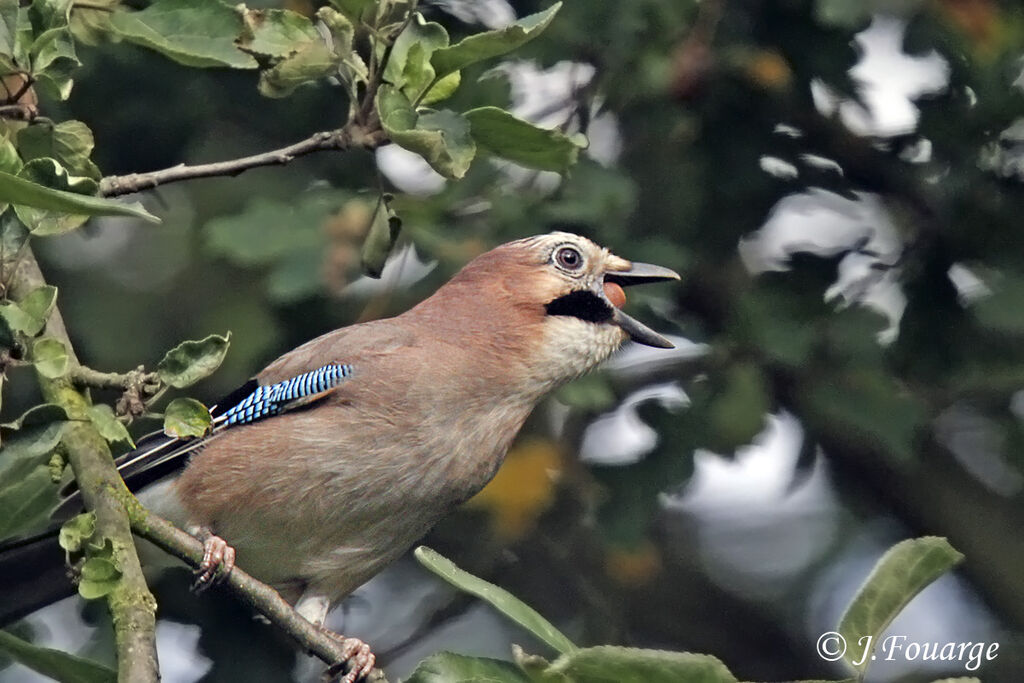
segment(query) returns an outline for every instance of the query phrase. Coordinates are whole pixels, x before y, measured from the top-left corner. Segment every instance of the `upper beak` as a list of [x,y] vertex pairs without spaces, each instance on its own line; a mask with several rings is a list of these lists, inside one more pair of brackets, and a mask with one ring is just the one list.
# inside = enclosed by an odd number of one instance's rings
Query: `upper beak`
[[[611,282],[624,287],[639,284],[675,280],[680,280],[680,276],[670,269],[655,265],[642,263],[631,263],[630,267],[624,270],[607,271],[604,278],[605,282]],[[639,321],[623,312],[618,306],[612,306],[612,322],[624,330],[632,340],[638,343],[658,348],[674,348],[673,344],[667,339]]]

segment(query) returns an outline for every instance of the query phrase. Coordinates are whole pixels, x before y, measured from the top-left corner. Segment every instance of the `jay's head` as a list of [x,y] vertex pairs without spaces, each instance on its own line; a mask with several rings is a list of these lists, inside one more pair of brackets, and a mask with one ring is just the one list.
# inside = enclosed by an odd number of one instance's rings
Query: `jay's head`
[[680,279],[676,273],[664,267],[627,261],[581,236],[564,232],[555,232],[504,244],[478,257],[464,268],[442,291],[462,301],[473,297],[476,322],[489,322],[496,330],[509,328],[503,322],[511,322],[530,350],[529,356],[548,372],[566,379],[587,371],[605,359],[627,339],[653,347],[672,348],[671,342],[621,310],[627,299],[623,288],[637,284]]

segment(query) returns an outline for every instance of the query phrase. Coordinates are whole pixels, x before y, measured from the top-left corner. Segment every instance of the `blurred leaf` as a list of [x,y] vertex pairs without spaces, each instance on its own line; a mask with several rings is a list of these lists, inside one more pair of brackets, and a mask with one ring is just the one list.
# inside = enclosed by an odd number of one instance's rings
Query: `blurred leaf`
[[479,147],[495,155],[529,168],[563,173],[576,162],[579,151],[587,146],[586,138],[580,134],[568,136],[556,129],[540,128],[497,107],[483,107],[467,111],[464,115],[470,122],[472,137]]
[[715,392],[707,409],[709,447],[720,452],[731,452],[739,447],[750,443],[764,429],[766,416],[771,408],[771,400],[763,373],[756,364],[744,362],[738,362],[729,366],[724,373],[721,386]]
[[226,336],[212,335],[198,341],[186,341],[167,352],[157,367],[157,373],[163,383],[176,388],[184,388],[212,374],[221,365],[230,345],[230,331]]
[[72,120],[55,124],[48,120],[38,119],[30,125],[19,131],[16,140],[19,153],[25,162],[42,158],[53,158],[72,174],[91,178],[98,181],[100,177],[99,171],[90,159],[94,146],[92,131],[81,121]]
[[240,6],[244,28],[236,42],[239,49],[255,56],[264,57],[284,58],[300,50],[305,42],[322,41],[309,18],[291,10],[269,9],[251,9]]
[[43,648],[22,640],[0,629],[0,649],[14,660],[39,673],[60,683],[117,683],[117,672],[96,662],[50,648]]
[[331,4],[346,16],[353,21],[359,20],[366,14],[367,10],[375,8],[376,4],[376,0],[329,0]]
[[69,27],[76,41],[83,44],[95,46],[108,39],[112,33],[111,18],[115,9],[121,4],[119,0],[91,0],[90,6],[86,7],[73,5],[70,17]]
[[31,359],[39,374],[47,378],[54,379],[63,376],[67,372],[69,360],[67,349],[62,342],[52,337],[44,337],[33,341]]
[[545,677],[565,676],[570,683],[587,683],[608,681],[618,683],[736,683],[736,679],[719,659],[709,655],[611,646],[598,646],[574,651],[563,655],[556,660],[545,673]]
[[97,404],[89,407],[89,416],[92,423],[102,437],[109,442],[124,441],[134,447],[134,443],[125,426],[118,420],[110,406],[105,404]]
[[7,429],[16,430],[44,425],[54,422],[64,421],[68,419],[67,413],[64,408],[56,404],[50,403],[45,403],[33,407],[26,412],[14,421],[2,424],[0,427]]
[[436,111],[424,109],[417,113],[406,96],[388,85],[380,87],[377,97],[377,108],[382,127],[394,143],[423,157],[432,168],[445,177],[458,179],[464,176],[476,152],[476,147],[470,134],[470,125],[466,118],[449,110]]
[[379,278],[383,270],[385,263],[397,240],[401,228],[402,222],[389,205],[394,195],[384,194],[380,198],[372,218],[369,230],[364,242],[361,254],[361,261],[364,272],[370,277]]
[[273,200],[261,197],[253,198],[239,214],[213,219],[205,227],[208,247],[216,254],[221,254],[242,265],[258,265],[274,263],[282,257],[297,251],[323,250],[322,224],[331,213],[338,210],[352,196],[349,192],[337,190],[324,190],[306,193],[286,200]]
[[[872,636],[875,643],[891,622],[916,595],[962,560],[964,556],[954,549],[946,539],[938,537],[922,537],[903,541],[890,548],[876,564],[870,575],[861,587],[841,618],[838,630],[848,643],[858,643],[866,636]],[[861,657],[862,653],[851,647],[846,658],[849,664],[863,674],[871,658]],[[862,659],[860,667],[853,664]]]
[[242,16],[231,6],[218,0],[158,0],[142,10],[131,12],[119,10],[112,14],[111,26],[118,35],[126,40],[161,53],[167,57],[186,66],[197,67],[224,67],[248,69],[257,67],[256,59],[236,48],[234,41],[243,31]]
[[95,535],[96,517],[94,512],[90,511],[78,515],[64,523],[59,531],[58,540],[60,547],[69,553],[77,553],[83,551],[85,544]]
[[557,390],[555,394],[558,401],[578,410],[595,411],[603,411],[612,408],[616,402],[616,396],[607,374],[598,371],[589,373],[569,382]]
[[997,273],[993,272],[985,284],[991,285],[992,293],[980,298],[970,306],[969,310],[973,313],[980,325],[995,332],[1017,336],[1024,335],[1024,276],[1002,272]]
[[424,566],[438,576],[454,586],[487,602],[511,620],[560,653],[569,653],[576,650],[576,646],[550,623],[534,610],[520,601],[510,593],[459,568],[449,560],[426,546],[418,546],[414,553],[417,560]]
[[188,398],[179,398],[172,401],[167,407],[164,417],[164,433],[169,436],[179,438],[204,436],[212,426],[212,419],[208,409],[201,402]]
[[926,417],[925,406],[916,396],[895,384],[894,378],[874,368],[864,368],[834,376],[823,373],[813,373],[807,379],[809,385],[800,392],[800,403],[808,419],[825,432],[842,434],[846,439],[853,438],[862,440],[871,447],[880,449],[897,461],[905,462],[913,457],[916,436]]
[[0,4],[0,55],[4,55],[4,60],[9,62],[4,66],[13,72],[15,64],[27,64],[25,40],[19,29],[19,3],[11,0],[6,0]]
[[502,29],[484,32],[470,36],[452,46],[435,51],[431,56],[431,63],[435,72],[435,79],[439,79],[453,72],[459,71],[471,64],[504,54],[517,48],[539,35],[550,23],[561,7],[562,2],[557,2],[548,8],[538,13],[524,17]]
[[88,557],[82,567],[78,590],[79,595],[88,600],[95,600],[105,596],[115,589],[122,575],[122,573],[113,560],[102,557]]
[[445,652],[440,652],[421,661],[405,683],[528,683],[531,679],[511,662],[480,657],[474,657]]

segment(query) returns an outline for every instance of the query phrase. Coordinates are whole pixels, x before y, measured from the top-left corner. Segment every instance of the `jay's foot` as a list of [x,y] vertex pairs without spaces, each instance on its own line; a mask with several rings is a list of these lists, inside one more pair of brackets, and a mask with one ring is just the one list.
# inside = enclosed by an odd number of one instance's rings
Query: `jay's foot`
[[211,586],[220,583],[229,575],[235,564],[235,550],[223,539],[208,530],[200,529],[197,536],[203,540],[204,554],[202,561],[195,571],[195,579],[192,585],[192,590],[197,593],[201,593]]
[[324,678],[332,683],[355,683],[362,680],[367,680],[375,665],[375,656],[367,644],[356,638],[346,637],[322,627],[323,631],[339,642],[342,648],[342,660],[332,665],[325,671]]

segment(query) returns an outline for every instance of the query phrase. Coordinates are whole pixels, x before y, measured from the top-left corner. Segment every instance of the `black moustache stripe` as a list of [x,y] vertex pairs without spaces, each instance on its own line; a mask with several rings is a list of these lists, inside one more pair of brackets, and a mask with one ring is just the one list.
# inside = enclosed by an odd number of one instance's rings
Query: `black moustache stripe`
[[588,322],[596,323],[607,322],[612,318],[612,308],[601,298],[590,291],[575,291],[553,300],[546,305],[547,315],[572,316]]

